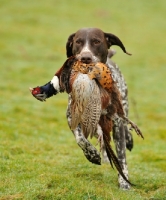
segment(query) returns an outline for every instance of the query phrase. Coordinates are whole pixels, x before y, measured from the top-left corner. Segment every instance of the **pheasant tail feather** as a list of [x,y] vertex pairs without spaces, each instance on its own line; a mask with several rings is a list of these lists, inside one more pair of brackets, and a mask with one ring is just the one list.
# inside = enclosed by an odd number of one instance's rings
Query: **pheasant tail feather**
[[116,156],[109,143],[106,135],[104,133],[103,135],[104,142],[106,149],[107,155],[109,159],[111,165],[112,167],[112,162],[113,162],[115,166],[119,173],[128,184],[129,182],[129,184],[134,186],[135,185],[131,183],[126,177],[123,172],[117,157]]

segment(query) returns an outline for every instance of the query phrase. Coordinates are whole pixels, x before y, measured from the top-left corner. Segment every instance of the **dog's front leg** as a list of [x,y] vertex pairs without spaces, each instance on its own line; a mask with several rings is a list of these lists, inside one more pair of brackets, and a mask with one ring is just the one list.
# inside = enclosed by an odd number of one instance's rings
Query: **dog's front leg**
[[[115,144],[117,155],[119,161],[122,168],[123,172],[128,179],[128,172],[126,158],[126,148],[125,135],[125,131],[124,127],[125,125],[121,119],[117,117],[118,118],[114,118],[113,136],[113,137]],[[118,180],[120,188],[126,190],[130,189],[130,185],[123,179],[121,175],[119,175]]]
[[[80,124],[79,124],[76,129],[72,131],[76,139],[76,141],[80,148],[82,149],[85,156],[89,161],[95,164],[101,165],[99,164],[101,164],[101,158],[99,153],[95,147],[85,138],[83,134],[81,129]],[[69,101],[66,115],[67,117],[69,127],[70,127],[71,121],[71,114],[70,110],[71,98],[69,94]]]
[[73,132],[74,135],[76,139],[77,144],[78,144],[83,151],[84,154],[87,159],[91,162],[95,164],[96,164],[100,165],[101,163],[101,158],[99,153],[95,147],[85,138],[81,130],[81,128],[79,124],[76,129]]

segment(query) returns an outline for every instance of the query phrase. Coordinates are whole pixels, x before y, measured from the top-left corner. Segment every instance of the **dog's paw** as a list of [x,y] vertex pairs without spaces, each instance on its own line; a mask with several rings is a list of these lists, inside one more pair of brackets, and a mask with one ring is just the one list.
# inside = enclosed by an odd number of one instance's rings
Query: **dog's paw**
[[130,185],[130,184],[125,181],[121,175],[119,175],[118,180],[119,185],[120,189],[127,190],[129,190],[131,186]]
[[94,164],[101,165],[101,159],[100,154],[96,154],[99,152],[93,152],[95,151],[91,152],[84,152],[85,157],[91,162]]
[[99,153],[96,148],[88,143],[87,146],[83,151],[85,156],[88,160],[94,164],[101,165],[101,158]]

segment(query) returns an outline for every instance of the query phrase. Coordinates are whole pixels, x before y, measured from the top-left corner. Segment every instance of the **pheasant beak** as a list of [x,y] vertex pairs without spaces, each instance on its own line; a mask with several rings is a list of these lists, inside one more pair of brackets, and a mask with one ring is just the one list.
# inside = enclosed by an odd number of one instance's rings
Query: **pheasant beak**
[[30,87],[29,89],[32,94],[33,88]]

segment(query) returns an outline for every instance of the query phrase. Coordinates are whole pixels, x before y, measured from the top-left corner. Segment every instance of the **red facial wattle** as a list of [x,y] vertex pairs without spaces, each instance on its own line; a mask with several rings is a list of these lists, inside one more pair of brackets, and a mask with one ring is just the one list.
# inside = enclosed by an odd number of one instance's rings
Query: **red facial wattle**
[[37,88],[33,88],[32,93],[34,95],[40,94],[41,92],[41,91],[40,87],[35,87]]

